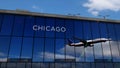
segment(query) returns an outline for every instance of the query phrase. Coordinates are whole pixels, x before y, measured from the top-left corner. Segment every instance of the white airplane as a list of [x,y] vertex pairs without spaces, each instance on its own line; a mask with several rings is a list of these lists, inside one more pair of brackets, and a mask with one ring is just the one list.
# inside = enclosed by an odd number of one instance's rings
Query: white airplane
[[72,42],[72,40],[68,39],[68,44],[69,46],[73,46],[77,47],[84,46],[85,48],[89,46],[89,47],[93,47],[94,45],[94,44],[102,42],[111,41],[111,39],[101,38],[99,38],[91,40],[86,40],[80,39],[75,37],[75,39],[77,39],[81,41],[77,43]]

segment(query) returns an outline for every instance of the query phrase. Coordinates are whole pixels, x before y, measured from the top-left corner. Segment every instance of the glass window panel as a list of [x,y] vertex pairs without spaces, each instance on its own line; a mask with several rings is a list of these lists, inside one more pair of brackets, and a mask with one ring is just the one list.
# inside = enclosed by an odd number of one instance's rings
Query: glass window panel
[[76,63],[71,63],[71,68],[76,68],[76,65],[75,67]]
[[23,34],[24,22],[24,16],[15,16],[14,25],[13,30],[13,34],[11,35],[18,36],[22,36]]
[[[31,63],[26,63],[26,68],[31,68],[32,64],[31,66]],[[34,68],[34,67],[33,66],[33,68]]]
[[[107,42],[101,42],[102,44],[103,53],[104,61],[105,62],[111,61],[112,57],[111,59],[111,47],[109,43],[109,41],[105,41]],[[101,22],[100,25],[100,31],[101,39],[109,39],[108,33],[106,25],[106,23]]]
[[64,34],[66,34],[66,38],[68,38],[64,41],[66,41],[65,44],[65,54],[66,62],[69,62],[69,60],[75,60],[75,49],[74,51],[75,47],[73,46],[69,46],[68,43],[69,43],[68,40],[69,39],[73,41],[75,40],[73,40],[74,32],[74,21],[72,20],[65,20],[66,33]]
[[117,38],[116,37],[117,40],[116,41],[119,46],[118,45],[119,53],[119,59],[116,61],[120,62],[120,24],[116,24],[114,25],[115,29],[115,34]]
[[45,18],[43,17],[36,17],[36,23],[33,25],[36,25],[40,27],[40,29],[38,28],[39,29],[35,31],[35,36],[40,37],[44,37],[45,35],[45,30],[44,32],[43,28],[45,25]]
[[15,68],[25,68],[25,63],[17,63],[17,67]]
[[64,38],[65,36],[66,27],[65,26],[64,20],[60,19],[56,19],[56,25],[57,29],[56,34],[56,38]]
[[[93,22],[89,22],[85,21],[83,23],[83,31],[84,29],[83,33],[84,31],[83,36],[84,38],[82,39],[88,41],[93,39],[92,36],[92,35],[91,31],[92,33],[91,28],[91,24],[89,24]],[[88,47],[84,48],[85,52],[85,58],[86,62],[93,62],[94,61],[93,48],[92,44],[88,45],[90,44],[85,44],[87,45],[83,45]]]
[[84,68],[91,68],[91,67],[90,63],[84,63]]
[[[65,60],[65,43],[64,39],[56,39],[56,41],[55,45],[56,43],[55,48],[55,62],[60,62],[62,60]],[[63,62],[64,62],[65,61],[63,61]]]
[[35,22],[34,21],[34,17],[30,16],[27,16],[25,19],[25,25],[24,29],[25,27],[24,32],[24,36],[33,36],[34,33],[33,26]]
[[[66,62],[75,62],[75,47],[74,46],[70,46],[68,45],[68,42],[66,38],[66,42],[65,42],[66,43],[64,48],[65,49],[65,59],[66,59]],[[70,59],[71,61],[69,61]],[[73,40],[73,39],[70,39]],[[66,42],[67,42],[67,43]]]
[[62,68],[63,63],[55,63],[55,68]]
[[96,63],[96,68],[104,68],[104,64],[102,63]]
[[7,68],[6,63],[1,63],[1,68],[6,68],[6,66]]
[[73,22],[75,21],[72,20],[65,20],[66,33],[66,38],[73,38],[74,34],[74,26]]
[[0,37],[0,62],[6,62],[7,60],[9,47],[10,41],[10,37]]
[[[95,62],[100,59],[103,59],[103,53],[101,43],[98,43],[94,44],[94,56],[95,56],[94,60]],[[100,39],[100,32],[99,23],[95,22],[92,22],[91,25],[92,31],[92,35],[93,39]]]
[[113,68],[113,64],[111,63],[105,63],[105,68]]
[[48,37],[54,37],[55,35],[56,30],[55,29],[55,19],[53,18],[46,18],[46,34],[45,32],[47,38]]
[[12,37],[11,42],[9,54],[9,59],[12,58],[20,58],[20,51],[21,47],[22,39],[21,37]]
[[52,39],[46,38],[45,41],[45,46],[44,59],[45,62],[53,62],[54,60],[54,43],[55,45],[54,39]]
[[49,63],[40,63],[40,68],[49,68]]
[[13,22],[14,16],[12,15],[4,15],[3,22],[2,27],[1,25],[1,30],[0,35],[11,35],[12,28],[13,26]]
[[114,63],[114,68],[120,68],[120,63]]
[[95,63],[91,63],[91,68],[95,68]]
[[49,68],[55,68],[54,64],[56,63],[50,63],[49,66]]
[[113,59],[113,61],[119,61],[119,56],[120,58],[119,54],[119,52],[118,48],[119,48],[116,36],[115,31],[114,25],[112,24],[107,24],[109,37],[111,39],[109,47],[110,46],[111,46],[111,50]]
[[33,39],[31,38],[24,38],[23,40],[22,51],[21,58],[26,59],[33,59],[31,58],[32,56],[32,51],[33,43]]
[[[75,28],[74,33],[75,31],[75,37],[82,38],[83,38],[83,22],[81,21],[75,21],[74,25],[75,23]],[[84,47],[82,46],[80,47],[75,47],[76,60],[77,62],[81,62],[84,61]],[[81,42],[78,40],[74,39],[75,44],[76,43]]]
[[83,65],[83,63],[76,63],[76,68],[84,68]]
[[62,68],[70,68],[71,67],[70,63],[64,63]]
[[7,63],[7,68],[16,68],[16,63]]
[[43,67],[40,67],[40,63],[32,63],[32,68],[41,68]]
[[1,28],[3,19],[3,15],[1,13],[0,16],[0,30],[1,32]]
[[33,62],[43,62],[44,54],[44,39],[42,38],[35,38],[34,41],[34,49],[33,58]]

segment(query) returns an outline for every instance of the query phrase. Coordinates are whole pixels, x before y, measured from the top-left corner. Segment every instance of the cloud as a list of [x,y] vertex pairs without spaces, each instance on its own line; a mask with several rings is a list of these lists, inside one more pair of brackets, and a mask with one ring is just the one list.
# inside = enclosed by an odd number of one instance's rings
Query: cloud
[[120,11],[120,4],[119,0],[88,0],[88,2],[84,3],[83,6],[88,8],[88,12],[89,12],[94,15],[98,15],[99,13],[100,12],[104,10],[108,10],[115,11],[115,12]]
[[[67,45],[66,46],[61,48],[56,51],[58,53],[55,54],[51,52],[38,52],[40,53],[36,56],[39,56],[40,59],[40,57],[43,58],[44,55],[45,57],[44,58],[47,60],[54,60],[54,56],[56,59],[65,59],[65,57],[68,59],[76,59],[76,61],[79,61],[83,59],[83,57],[87,56],[86,57],[86,59],[93,59],[95,58],[91,57],[95,55],[96,59],[103,59],[102,54],[102,48],[103,50],[104,54],[103,52],[104,59],[111,59],[111,51],[112,53],[112,57],[117,58],[115,59],[120,59],[118,54],[119,54],[117,42],[118,43],[117,41],[114,41],[110,39],[108,39],[112,41],[109,41],[108,41],[100,43],[94,44],[94,46],[92,47],[86,47],[88,48],[80,47],[75,47]],[[107,38],[100,38],[100,39],[104,39],[104,40]],[[93,51],[94,48],[95,54]],[[99,39],[95,39],[98,40],[99,40]]]
[[0,58],[0,62],[7,62],[7,58]]
[[[66,55],[58,53],[56,54],[49,52],[40,52],[38,56],[41,57],[43,57],[44,54],[44,58],[49,60],[54,59],[54,57],[57,59],[65,59],[65,57],[68,59],[73,59],[76,57],[74,56],[66,54],[68,55]],[[79,59],[79,58],[75,58],[77,59]]]

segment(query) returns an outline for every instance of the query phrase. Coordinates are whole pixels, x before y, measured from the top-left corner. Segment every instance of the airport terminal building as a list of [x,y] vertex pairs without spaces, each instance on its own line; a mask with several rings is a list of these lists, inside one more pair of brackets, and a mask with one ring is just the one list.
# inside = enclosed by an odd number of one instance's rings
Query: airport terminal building
[[[39,13],[25,11],[7,10],[0,10],[0,68],[120,68],[120,21],[118,20],[99,19],[76,16],[60,15],[53,14]],[[95,40],[100,41],[94,43]],[[81,43],[83,44],[81,46],[80,42]]]

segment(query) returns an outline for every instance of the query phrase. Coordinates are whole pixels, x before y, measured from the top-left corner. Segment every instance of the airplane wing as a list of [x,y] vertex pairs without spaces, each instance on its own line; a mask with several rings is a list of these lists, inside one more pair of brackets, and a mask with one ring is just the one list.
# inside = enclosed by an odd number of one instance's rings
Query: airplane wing
[[68,46],[83,46],[85,45],[81,42],[77,42],[79,43],[72,43]]
[[75,39],[80,40],[80,42],[84,43],[85,44],[88,42],[86,40],[75,37],[74,36]]
[[103,42],[110,41],[109,39],[103,38],[97,38],[99,39],[89,40],[88,39],[87,43],[92,44]]

